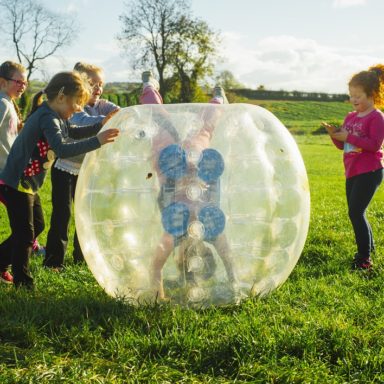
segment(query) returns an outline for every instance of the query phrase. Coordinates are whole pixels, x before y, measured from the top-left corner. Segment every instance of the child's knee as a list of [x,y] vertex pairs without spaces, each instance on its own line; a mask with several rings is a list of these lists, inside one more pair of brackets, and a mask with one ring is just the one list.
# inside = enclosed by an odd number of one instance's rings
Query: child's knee
[[164,249],[169,249],[174,247],[174,241],[173,236],[167,233],[165,233],[162,239],[161,243]]

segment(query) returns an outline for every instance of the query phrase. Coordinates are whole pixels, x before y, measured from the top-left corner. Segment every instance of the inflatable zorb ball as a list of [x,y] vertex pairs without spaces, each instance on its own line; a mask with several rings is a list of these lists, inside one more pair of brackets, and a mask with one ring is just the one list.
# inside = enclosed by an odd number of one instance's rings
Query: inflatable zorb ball
[[108,294],[137,303],[144,303],[163,298],[173,303],[202,306],[234,303],[245,297],[264,295],[281,285],[288,278],[302,251],[308,231],[310,204],[309,188],[305,167],[295,142],[281,122],[271,113],[260,107],[244,104],[221,105],[207,104],[179,104],[175,105],[147,105],[130,107],[120,110],[103,129],[114,127],[120,128],[120,135],[115,143],[106,145],[86,156],[79,175],[75,200],[75,213],[77,233],[86,262],[98,282]]

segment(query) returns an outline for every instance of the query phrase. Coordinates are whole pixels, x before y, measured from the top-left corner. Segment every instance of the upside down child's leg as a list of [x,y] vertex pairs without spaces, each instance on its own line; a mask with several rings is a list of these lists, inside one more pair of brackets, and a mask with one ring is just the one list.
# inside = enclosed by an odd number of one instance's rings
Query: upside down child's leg
[[145,86],[143,90],[139,100],[141,105],[150,104],[163,104],[163,102],[162,98],[160,94],[156,88],[150,85],[146,86]]
[[186,264],[188,256],[188,249],[191,246],[192,242],[185,239],[183,239],[180,243],[179,248],[178,255],[178,264],[179,264],[182,275],[185,279],[188,284],[195,284],[194,273],[189,270],[188,271],[188,266]]
[[[160,241],[156,248],[155,253],[150,266],[150,272],[151,288],[161,300],[165,298],[163,283],[162,272],[163,267],[169,256],[174,248],[174,240],[172,236],[164,232]],[[140,104],[144,105],[147,104],[163,104],[162,98],[155,84],[150,84],[153,80],[152,75],[149,75],[149,79],[144,80],[144,85],[142,93],[140,97]]]
[[156,249],[155,254],[150,267],[150,276],[152,289],[157,295],[161,299],[165,298],[162,275],[162,271],[163,267],[169,256],[174,248],[174,241],[173,237],[169,234],[164,232],[161,240]]
[[213,242],[213,244],[218,254],[222,260],[226,271],[229,282],[232,283],[236,282],[236,278],[231,257],[230,256],[230,251],[228,242],[225,234],[220,234]]

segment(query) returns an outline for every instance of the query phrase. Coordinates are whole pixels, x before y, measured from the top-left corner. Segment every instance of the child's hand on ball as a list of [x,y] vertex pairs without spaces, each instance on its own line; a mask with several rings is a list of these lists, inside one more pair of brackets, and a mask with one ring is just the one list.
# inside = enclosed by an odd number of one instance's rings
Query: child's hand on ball
[[108,129],[97,134],[97,137],[101,145],[105,145],[103,144],[114,142],[116,137],[119,135],[119,129],[113,128],[109,129]]

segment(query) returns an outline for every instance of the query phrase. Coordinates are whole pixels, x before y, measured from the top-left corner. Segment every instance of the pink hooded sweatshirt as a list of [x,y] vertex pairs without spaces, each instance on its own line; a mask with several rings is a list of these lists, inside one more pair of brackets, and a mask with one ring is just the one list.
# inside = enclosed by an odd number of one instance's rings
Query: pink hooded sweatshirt
[[340,149],[344,150],[344,162],[346,179],[357,175],[374,171],[383,168],[383,155],[384,127],[384,114],[377,109],[362,117],[359,117],[356,111],[349,113],[344,120],[343,127],[347,130],[348,134],[347,139],[345,143],[333,139],[335,146]]

